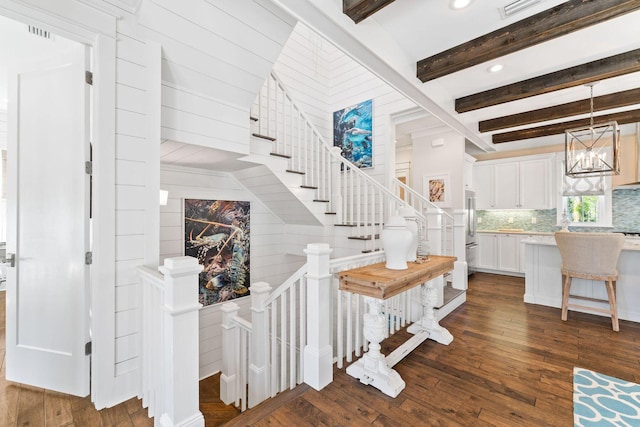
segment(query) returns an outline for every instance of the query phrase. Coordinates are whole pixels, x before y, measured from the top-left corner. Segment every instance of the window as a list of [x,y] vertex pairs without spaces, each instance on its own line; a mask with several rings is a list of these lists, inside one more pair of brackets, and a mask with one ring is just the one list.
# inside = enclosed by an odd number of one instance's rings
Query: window
[[566,212],[568,220],[571,226],[588,227],[612,227],[612,203],[611,178],[607,176],[572,178],[564,175],[564,161],[559,161],[559,171],[561,178],[561,189],[558,200],[557,219],[557,224],[562,225],[562,215]]
[[566,210],[568,217],[570,223],[599,223],[604,203],[604,196],[590,195],[582,195],[580,196],[575,196],[563,197],[563,201],[565,201],[564,207]]

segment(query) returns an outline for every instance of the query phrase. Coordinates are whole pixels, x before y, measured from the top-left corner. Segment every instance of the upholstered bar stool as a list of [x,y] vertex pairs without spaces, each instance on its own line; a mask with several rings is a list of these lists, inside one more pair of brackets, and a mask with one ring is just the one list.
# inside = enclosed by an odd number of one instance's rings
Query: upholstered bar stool
[[[555,239],[562,258],[561,272],[563,277],[562,308],[562,320],[566,322],[569,308],[577,308],[611,315],[613,331],[619,331],[616,296],[616,282],[618,277],[617,264],[625,239],[624,235],[619,233],[590,233],[568,232],[555,232]],[[604,281],[608,296],[609,310],[570,303],[570,298],[593,301],[606,302],[608,301],[584,296],[571,295],[570,290],[573,277],[591,280]]]

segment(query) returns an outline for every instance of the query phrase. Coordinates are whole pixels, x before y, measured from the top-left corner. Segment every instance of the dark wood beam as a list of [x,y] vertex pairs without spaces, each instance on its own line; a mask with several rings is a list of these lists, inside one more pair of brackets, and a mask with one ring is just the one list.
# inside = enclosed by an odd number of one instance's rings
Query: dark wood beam
[[356,24],[373,14],[384,7],[394,2],[396,0],[343,0],[343,13],[350,17]]
[[427,58],[420,60],[417,64],[417,77],[424,82],[509,54],[619,16],[640,9],[640,0],[570,0],[565,3],[522,20]]
[[640,71],[640,49],[631,51],[612,56],[529,79],[456,99],[455,104],[455,109],[458,113],[462,113],[525,98],[585,84]]
[[[590,125],[590,118],[576,120],[560,123],[508,132],[495,134],[491,137],[494,144],[547,136],[563,134],[566,130]],[[624,124],[640,122],[640,110],[630,110],[630,111],[598,116],[594,117],[594,124],[616,120],[619,124]]]
[[[572,102],[544,108],[496,118],[480,121],[478,125],[480,133],[487,132],[535,123],[552,120],[589,113],[590,111],[590,98]],[[636,104],[640,104],[640,88],[629,90],[596,97],[593,100],[593,110],[597,112]]]

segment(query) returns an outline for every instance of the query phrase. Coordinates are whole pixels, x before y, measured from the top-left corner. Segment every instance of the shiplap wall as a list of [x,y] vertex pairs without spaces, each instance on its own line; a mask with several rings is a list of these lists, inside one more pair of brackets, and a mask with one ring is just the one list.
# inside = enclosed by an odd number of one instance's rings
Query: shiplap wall
[[274,70],[283,82],[293,99],[295,104],[305,113],[329,144],[332,144],[332,117],[329,105],[329,72],[331,53],[336,49],[324,39],[300,22],[294,29],[282,52],[274,66]]
[[151,142],[148,138],[149,121],[148,110],[149,83],[147,76],[147,46],[136,30],[132,19],[128,18],[117,21],[116,64],[116,211],[115,342],[115,376],[120,395],[137,394],[140,371],[141,339],[140,332],[140,318],[141,286],[134,267],[144,264],[145,248],[145,230],[144,226],[146,181],[144,176],[150,168],[148,154]]
[[[259,281],[267,282],[274,288],[281,284],[306,261],[303,252],[298,256],[286,255],[285,250],[285,225],[262,204],[255,196],[244,187],[229,173],[209,171],[191,168],[163,165],[161,169],[161,188],[169,192],[169,198],[166,206],[161,207],[160,230],[160,262],[163,263],[165,257],[182,256],[184,252],[183,220],[183,198],[197,198],[211,200],[235,200],[250,201],[251,245],[250,249],[251,283]],[[200,312],[200,375],[202,379],[221,370],[221,318],[220,303],[202,308]],[[241,298],[234,301],[241,306],[241,315],[248,317],[250,298]]]

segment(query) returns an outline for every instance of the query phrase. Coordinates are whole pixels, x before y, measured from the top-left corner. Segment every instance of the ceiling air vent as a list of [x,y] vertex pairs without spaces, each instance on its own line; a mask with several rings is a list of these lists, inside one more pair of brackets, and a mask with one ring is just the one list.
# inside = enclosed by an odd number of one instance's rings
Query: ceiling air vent
[[37,27],[30,25],[29,24],[28,29],[30,33],[43,38],[48,39],[52,39],[52,35],[49,31],[43,30]]
[[526,9],[544,1],[545,0],[517,0],[512,2],[511,2],[499,9],[499,11],[503,19],[505,19]]

